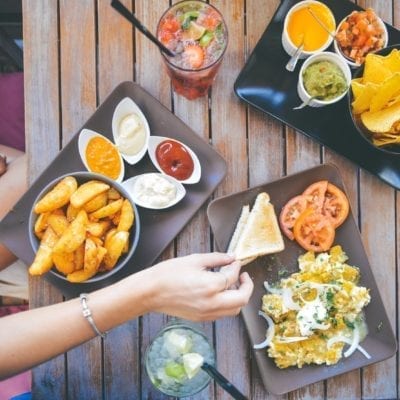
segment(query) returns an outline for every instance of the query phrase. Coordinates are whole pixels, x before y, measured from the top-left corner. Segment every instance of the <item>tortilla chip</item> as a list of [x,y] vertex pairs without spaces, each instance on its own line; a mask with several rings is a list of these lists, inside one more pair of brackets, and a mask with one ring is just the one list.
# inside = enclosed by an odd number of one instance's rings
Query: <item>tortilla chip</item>
[[356,114],[360,114],[364,112],[365,111],[369,110],[370,106],[371,100],[376,93],[379,87],[380,86],[373,83],[368,83],[364,85],[363,86],[362,90],[352,103],[352,108],[354,113]]
[[363,82],[364,84],[368,83],[372,83],[379,84],[383,82],[392,75],[392,71],[384,64],[383,57],[372,53],[369,53],[366,57],[363,78]]
[[400,72],[397,72],[387,79],[380,85],[378,89],[374,95],[371,99],[370,107],[370,111],[373,112],[381,110],[400,92]]
[[391,106],[375,112],[368,111],[361,114],[361,119],[363,123],[368,130],[372,132],[382,133],[389,132],[395,124],[397,124],[400,120],[400,103],[397,103]]
[[389,55],[384,58],[383,63],[384,65],[394,73],[400,71],[400,51],[397,49],[393,49]]
[[375,146],[383,146],[391,144],[396,144],[396,143],[400,144],[400,133],[386,133],[384,134],[372,137],[372,141]]
[[351,86],[354,99],[355,101],[360,94],[361,94],[365,86],[362,82],[362,78],[356,78],[351,81]]

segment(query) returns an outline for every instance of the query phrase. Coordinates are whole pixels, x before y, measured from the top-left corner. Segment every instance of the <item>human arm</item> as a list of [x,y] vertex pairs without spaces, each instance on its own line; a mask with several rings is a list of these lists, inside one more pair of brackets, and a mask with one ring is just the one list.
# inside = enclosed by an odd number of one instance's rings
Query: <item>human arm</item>
[[[27,159],[25,154],[19,151],[2,145],[0,145],[0,153],[5,155],[7,159],[7,170],[0,178],[0,191],[1,195],[0,206],[0,221],[8,213],[17,201],[24,193],[27,189]],[[0,243],[0,271],[8,266],[16,260],[16,256],[6,247]]]
[[[241,265],[228,255],[218,253],[192,255],[168,260],[132,275],[112,285],[89,294],[88,304],[97,327],[104,332],[134,318],[150,312],[160,312],[192,320],[211,320],[230,315],[236,315],[247,302],[252,292],[253,284],[248,274],[244,273],[239,276]],[[94,337],[95,333],[82,314],[82,308],[78,298],[69,301],[0,318],[0,379],[10,376],[39,364],[80,344]],[[225,266],[224,274],[211,272],[210,268]],[[239,280],[238,289],[226,290],[224,289]]]

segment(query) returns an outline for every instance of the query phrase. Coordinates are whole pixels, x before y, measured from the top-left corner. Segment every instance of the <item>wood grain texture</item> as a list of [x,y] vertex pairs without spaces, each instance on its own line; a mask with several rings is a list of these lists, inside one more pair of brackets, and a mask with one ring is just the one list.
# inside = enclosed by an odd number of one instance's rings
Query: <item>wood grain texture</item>
[[[396,273],[396,238],[389,232],[395,232],[395,190],[386,185],[365,171],[361,170],[360,179],[360,198],[361,222],[360,229],[374,275],[381,293],[384,304],[394,329],[396,328],[395,323],[398,311],[396,313],[396,282],[394,278]],[[396,356],[392,358],[364,369],[362,394],[365,399],[387,399],[396,398],[397,394],[396,385],[397,378],[396,373]],[[358,1],[360,7],[373,7],[385,22],[392,23],[393,18],[392,7],[388,6],[389,2],[382,0]],[[385,205],[380,207],[378,214],[376,210],[377,204]]]
[[[135,56],[133,39],[134,35],[132,25],[111,7],[109,2],[98,0],[97,5],[98,58],[97,63],[98,79],[97,86],[98,100],[101,104],[111,91],[122,81],[133,81],[134,64],[133,60]],[[113,399],[116,393],[122,398],[140,398],[140,374],[139,319],[135,319],[111,331],[103,344],[104,382],[104,399]],[[129,9],[132,10],[132,3],[126,0],[122,3]],[[126,384],[126,376],[130,377],[130,384]]]
[[[240,71],[279,5],[280,0],[208,0],[224,14],[231,40],[209,96],[191,102],[173,92],[158,48],[120,16],[105,0],[24,0],[25,114],[30,181],[37,177],[113,89],[122,81],[134,80],[213,146],[227,160],[228,170],[226,178],[215,192],[214,197],[232,193],[326,162],[337,165],[343,178],[354,215],[359,225],[373,271],[394,329],[400,330],[398,314],[400,263],[400,193],[346,159],[270,117],[245,105],[234,94],[233,85]],[[160,329],[170,320],[170,316],[153,313],[115,328],[104,341],[97,338],[34,369],[32,390],[35,398],[100,399],[167,399],[152,386],[145,371],[145,351]],[[265,399],[381,400],[398,398],[400,392],[398,357],[318,383],[282,396],[274,396],[266,392],[262,383],[243,322],[239,316],[201,325],[216,349],[218,369],[252,400]],[[196,252],[206,252],[215,249],[206,215],[207,202],[162,254],[159,260]],[[154,34],[160,17],[174,0],[121,0]],[[30,279],[31,306],[36,307],[62,301],[61,294],[43,279]],[[400,29],[400,1],[360,0],[356,2],[363,7],[371,6],[388,22]],[[199,400],[232,398],[218,386],[212,385],[191,399]]]
[[[29,183],[32,183],[54,158],[58,152],[60,139],[59,124],[59,92],[58,88],[59,80],[58,30],[57,21],[57,3],[50,0],[41,2],[23,1],[23,12],[24,62],[25,68],[24,77],[25,99],[25,125],[26,149],[28,156],[28,175]],[[32,370],[32,390],[37,394],[38,398],[63,398],[66,390],[66,382],[64,370],[65,356],[61,355],[54,359]],[[52,286],[45,280],[37,278],[29,278],[29,287],[30,307],[34,308],[62,301],[62,297],[59,291]],[[38,24],[39,19],[42,23]]]

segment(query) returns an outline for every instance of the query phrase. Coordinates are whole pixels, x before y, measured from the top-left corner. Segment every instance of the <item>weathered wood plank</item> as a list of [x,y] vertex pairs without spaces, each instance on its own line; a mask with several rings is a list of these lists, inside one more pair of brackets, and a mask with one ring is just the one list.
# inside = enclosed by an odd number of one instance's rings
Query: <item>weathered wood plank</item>
[[[247,173],[246,111],[237,98],[233,95],[233,84],[244,63],[245,58],[244,33],[244,1],[237,1],[227,2],[219,0],[210,2],[219,9],[224,17],[231,40],[226,51],[222,64],[212,89],[211,100],[211,123],[212,127],[211,136],[214,147],[227,160],[228,168],[227,177],[217,191],[219,195],[238,191],[246,188],[248,184]],[[250,394],[250,381],[249,342],[242,320],[237,317],[224,319],[216,322],[216,350],[219,355],[218,362],[219,369],[244,393]],[[216,392],[217,398],[228,399],[229,395],[218,387]]]
[[[60,1],[60,52],[62,127],[62,143],[66,144],[96,109],[96,59],[95,26],[95,9],[93,1],[67,1]],[[68,352],[67,357],[68,395],[72,398],[84,397],[90,399],[102,397],[102,356],[101,341],[98,337]]]
[[[58,50],[57,3],[52,1],[35,2],[23,1],[23,15],[24,58],[25,116],[26,146],[28,157],[29,182],[32,183],[57,154],[59,147],[59,92],[58,88],[59,76],[58,71],[59,61]],[[38,398],[63,398],[66,390],[66,383],[64,371],[65,356],[61,355],[46,363],[32,370],[32,393]],[[62,301],[62,295],[44,279],[31,278],[29,282],[30,302],[30,307],[34,308]]]
[[[284,155],[283,125],[273,118],[249,107],[247,109],[247,118],[248,154],[249,184],[250,187],[277,179],[284,174]],[[247,51],[246,58],[250,55],[254,48],[270,21],[276,9],[280,3],[279,1],[272,1],[268,3],[268,7],[260,7],[258,0],[246,0],[246,46]],[[255,400],[258,399],[280,399],[288,397],[286,396],[275,396],[265,391],[255,360],[252,356],[251,375],[251,398]]]
[[[97,90],[99,98],[99,104],[103,102],[108,94],[120,83],[127,80],[133,81],[133,63],[134,55],[133,32],[132,25],[111,7],[109,2],[97,1],[98,49],[98,58],[97,62],[98,80]],[[140,359],[139,336],[139,319],[135,319],[109,332],[103,346],[104,374],[104,399],[115,399],[116,392],[120,398],[140,398]],[[130,10],[132,5],[130,1],[124,0],[124,4]],[[128,376],[130,384],[125,384]]]
[[[171,108],[171,97],[169,80],[165,72],[162,68],[162,60],[158,48],[152,43],[141,33],[135,30],[135,80],[139,84],[168,108]],[[145,351],[157,333],[165,324],[168,320],[166,315],[152,313],[141,318],[141,336],[140,340],[141,346],[141,394],[143,399],[167,399],[169,396],[164,396],[153,387],[145,371],[144,358],[145,360]],[[146,0],[135,0],[135,13],[138,18],[149,30],[155,34],[158,21],[162,14],[169,6],[168,0],[155,0],[150,8]],[[175,252],[173,242],[163,253],[159,260],[172,258]]]
[[[396,319],[396,283],[394,279],[396,268],[395,252],[396,248],[395,236],[391,233],[395,231],[395,201],[394,190],[366,172],[362,170],[360,177],[360,188],[361,232],[374,275],[383,298],[384,305],[394,328]],[[388,360],[363,369],[363,398],[370,399],[380,399],[395,398],[397,394],[396,387],[396,356]],[[380,0],[361,1],[357,2],[363,7],[372,7],[384,21],[391,23],[393,18],[392,11],[392,2]],[[385,206],[379,207],[379,213],[377,209],[377,204]]]

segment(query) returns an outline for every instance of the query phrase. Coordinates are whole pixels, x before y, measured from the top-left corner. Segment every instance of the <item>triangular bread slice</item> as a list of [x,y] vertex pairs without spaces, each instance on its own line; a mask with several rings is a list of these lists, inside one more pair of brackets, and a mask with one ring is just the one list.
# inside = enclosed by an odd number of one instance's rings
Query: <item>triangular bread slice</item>
[[[238,243],[240,237],[247,223],[248,218],[250,214],[250,209],[249,205],[244,205],[242,209],[239,219],[236,225],[235,230],[233,234],[227,250],[228,255],[229,254],[235,254],[235,249]],[[255,259],[257,257],[250,257],[250,258],[242,260],[241,261],[241,265],[245,265],[249,263]]]
[[257,197],[250,213],[247,218],[244,228],[241,229],[240,236],[234,249],[234,253],[237,260],[244,260],[278,252],[284,250],[284,243],[273,206],[267,193],[261,192]]

